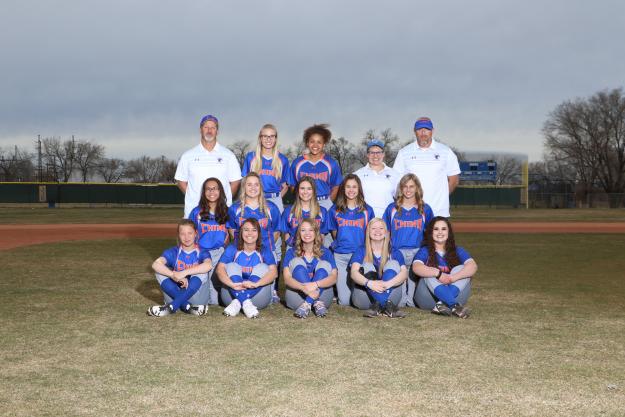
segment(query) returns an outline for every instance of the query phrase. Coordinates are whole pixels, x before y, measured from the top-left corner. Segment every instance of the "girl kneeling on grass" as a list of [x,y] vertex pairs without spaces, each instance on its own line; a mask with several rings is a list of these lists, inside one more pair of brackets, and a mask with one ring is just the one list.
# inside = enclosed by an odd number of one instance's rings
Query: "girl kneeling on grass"
[[262,246],[261,228],[258,221],[254,218],[249,218],[244,220],[239,229],[237,243],[227,247],[216,268],[216,274],[225,287],[221,289],[221,299],[227,306],[222,313],[226,316],[232,317],[237,315],[242,308],[247,318],[256,318],[260,315],[258,310],[266,307],[271,303],[273,283],[277,276],[277,266],[272,252],[269,248]]
[[479,267],[464,248],[456,246],[453,230],[448,219],[438,215],[429,223],[424,236],[425,246],[421,247],[415,256],[412,267],[414,273],[421,278],[417,287],[414,300],[421,309],[431,309],[433,313],[448,316],[454,315],[460,318],[467,318],[471,312],[464,306],[470,294],[471,278],[476,272]]
[[379,218],[373,218],[367,227],[364,247],[359,247],[351,258],[351,277],[356,285],[352,293],[352,302],[355,307],[368,310],[364,313],[364,317],[376,317],[383,313],[390,318],[403,318],[406,314],[398,310],[404,289],[404,284],[408,275],[408,271],[404,263],[403,255],[399,250],[391,249],[390,238],[385,222]]
[[156,305],[149,308],[147,314],[151,316],[161,317],[174,313],[179,309],[186,313],[200,316],[206,313],[206,304],[194,305],[190,304],[190,300],[202,285],[208,284],[208,272],[213,268],[209,251],[200,249],[196,244],[197,233],[195,224],[192,220],[182,219],[178,225],[178,246],[172,247],[164,251],[160,257],[153,262],[152,267],[156,274],[157,279],[164,293],[171,298],[170,302],[163,305]]
[[334,295],[332,287],[336,282],[337,270],[335,262],[331,252],[322,245],[323,238],[316,221],[309,218],[304,218],[297,229],[294,246],[287,250],[283,263],[283,275],[285,284],[287,288],[285,298],[287,307],[295,311],[294,315],[299,318],[307,318],[312,308],[317,317],[323,317],[327,314],[327,310],[331,303]]

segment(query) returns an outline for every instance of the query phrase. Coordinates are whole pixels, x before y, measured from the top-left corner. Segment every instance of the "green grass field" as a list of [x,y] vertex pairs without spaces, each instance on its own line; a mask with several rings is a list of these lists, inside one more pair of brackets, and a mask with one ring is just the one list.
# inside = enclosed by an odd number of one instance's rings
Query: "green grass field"
[[504,235],[476,234],[463,234],[457,241],[470,250],[480,267],[470,302],[474,315],[464,322],[410,309],[406,319],[364,319],[356,309],[332,307],[326,319],[297,320],[279,304],[262,311],[260,320],[222,317],[220,308],[212,307],[206,317],[196,317],[180,314],[163,318],[146,317],[146,308],[162,299],[148,266],[173,240],[144,239],[77,242],[43,245],[0,252],[2,270],[0,284],[0,355],[2,362],[0,385],[2,416],[154,416],[158,415],[215,416],[625,416],[625,311],[624,304],[625,235]]
[[[182,216],[182,208],[57,208],[53,209],[37,207],[39,208],[0,208],[0,224],[38,224],[61,223],[172,223]],[[625,209],[495,209],[459,207],[451,209],[453,221],[516,222],[534,221],[545,222],[578,221],[625,222]]]

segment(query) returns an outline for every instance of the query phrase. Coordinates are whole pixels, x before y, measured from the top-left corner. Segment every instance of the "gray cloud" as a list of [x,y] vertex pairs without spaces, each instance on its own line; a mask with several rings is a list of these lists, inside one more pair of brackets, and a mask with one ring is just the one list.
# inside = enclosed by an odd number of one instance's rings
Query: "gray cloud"
[[243,1],[219,2],[183,1],[179,2],[113,1],[105,2],[88,1],[48,2],[5,2],[0,19],[0,46],[3,51],[3,64],[0,68],[0,146],[40,135],[91,137],[106,146],[108,155],[134,157],[142,153],[175,157],[197,141],[197,124],[204,113],[215,113],[221,120],[223,140],[253,139],[262,123],[270,121],[278,125],[282,138],[297,141],[303,128],[314,122],[330,121],[335,135],[355,140],[367,129],[389,127],[408,140],[415,117],[427,114],[434,119],[437,135],[460,149],[482,151],[498,150],[525,153],[535,160],[542,154],[541,127],[549,111],[564,100],[623,85],[625,69],[625,6],[615,1],[603,1],[590,7],[582,1],[508,2],[479,0],[471,3],[452,1],[438,3],[397,1],[386,4],[371,1],[265,2]]

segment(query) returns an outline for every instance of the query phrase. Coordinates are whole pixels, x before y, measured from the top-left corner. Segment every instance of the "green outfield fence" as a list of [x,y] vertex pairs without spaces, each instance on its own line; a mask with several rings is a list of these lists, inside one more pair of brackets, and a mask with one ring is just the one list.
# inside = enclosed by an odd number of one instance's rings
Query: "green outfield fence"
[[[14,183],[5,182],[0,184],[0,203],[11,204],[46,204],[51,207],[55,207],[60,204],[115,205],[171,205],[184,204],[184,196],[174,184],[98,183],[38,183],[34,182]],[[524,187],[501,187],[459,186],[451,197],[451,206],[522,207],[526,207],[523,198]]]

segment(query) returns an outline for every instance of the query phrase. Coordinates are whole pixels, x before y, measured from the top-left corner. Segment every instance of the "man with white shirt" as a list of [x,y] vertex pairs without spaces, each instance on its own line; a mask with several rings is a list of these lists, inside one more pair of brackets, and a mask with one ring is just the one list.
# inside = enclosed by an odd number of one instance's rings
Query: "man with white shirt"
[[450,217],[449,204],[449,196],[459,184],[460,169],[457,157],[449,147],[432,139],[433,125],[431,120],[426,117],[421,117],[415,122],[414,130],[417,141],[406,146],[399,151],[395,161],[394,168],[401,175],[408,173],[414,173],[420,180],[424,193],[424,201],[431,206],[434,216]]
[[353,173],[360,178],[362,186],[364,197],[366,201],[373,209],[376,217],[382,218],[385,210],[389,204],[393,202],[400,177],[398,173],[392,168],[387,166],[384,162],[384,149],[385,145],[383,141],[374,138],[367,143],[367,154],[368,164]]
[[175,179],[179,188],[185,195],[185,202],[184,217],[187,218],[192,209],[198,206],[202,190],[203,183],[207,178],[214,177],[220,181],[224,189],[228,205],[232,205],[232,198],[237,192],[241,179],[241,170],[235,155],[228,149],[217,143],[217,137],[219,126],[218,119],[214,116],[208,115],[202,118],[200,125],[201,143],[195,147],[185,152],[180,158],[175,175]]

